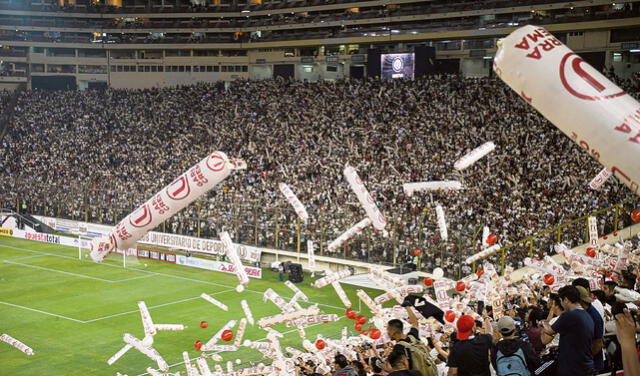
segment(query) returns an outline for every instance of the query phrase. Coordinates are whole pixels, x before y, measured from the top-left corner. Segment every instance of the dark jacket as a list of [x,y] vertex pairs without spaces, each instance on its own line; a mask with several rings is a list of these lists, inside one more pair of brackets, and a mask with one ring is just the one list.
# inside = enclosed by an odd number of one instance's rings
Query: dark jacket
[[515,353],[518,349],[522,348],[527,365],[528,370],[533,373],[539,366],[541,361],[530,343],[520,339],[503,339],[493,346],[491,353],[491,362],[494,368],[497,369],[496,362],[498,349],[504,356],[509,356]]

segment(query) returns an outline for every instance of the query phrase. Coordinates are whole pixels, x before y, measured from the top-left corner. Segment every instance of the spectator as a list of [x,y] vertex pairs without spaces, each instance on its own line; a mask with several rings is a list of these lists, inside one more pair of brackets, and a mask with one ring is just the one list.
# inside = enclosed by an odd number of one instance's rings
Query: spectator
[[388,364],[392,371],[387,375],[392,376],[424,376],[419,371],[410,369],[408,359],[404,352],[397,352],[393,350],[387,359]]
[[410,345],[416,341],[419,341],[418,321],[411,307],[407,306],[405,308],[410,320],[411,327],[406,337],[404,334],[404,325],[401,320],[395,319],[390,320],[387,324],[387,333],[390,339],[397,342],[396,343],[392,351],[400,353],[404,353],[407,360],[409,369],[414,369],[413,356]]
[[622,356],[624,371],[624,375],[640,375],[640,362],[638,357],[636,339],[637,325],[634,319],[626,308],[623,313],[617,314],[615,318],[616,324],[616,329],[618,341],[622,349]]
[[331,374],[328,373],[327,375],[338,376],[358,376],[357,372],[354,369],[349,363],[349,362],[345,356],[341,354],[335,355],[334,363],[334,367],[335,371]]
[[592,300],[588,281],[583,278],[579,278],[572,281],[572,285],[576,287],[580,293],[580,303],[582,307],[590,316],[594,324],[594,331],[592,339],[592,348],[594,364],[594,367],[597,372],[604,368],[603,338],[604,334],[604,308],[600,305],[602,310],[602,314],[600,313],[595,304],[599,304],[598,300]]
[[515,338],[516,328],[513,318],[508,316],[504,316],[498,320],[498,329],[502,338],[493,348],[491,354],[491,361],[493,366],[496,371],[497,376],[506,376],[510,375],[517,376],[531,376],[539,366],[540,362],[539,358],[530,342]]
[[557,362],[558,375],[569,376],[579,376],[592,375],[594,372],[594,366],[592,350],[592,341],[594,330],[594,324],[590,316],[580,305],[580,293],[576,287],[569,285],[563,287],[557,292],[565,312],[559,318],[551,327],[545,323],[544,331],[548,336],[553,336],[557,333],[561,335],[559,342],[559,352]]
[[475,322],[472,316],[466,315],[462,315],[458,320],[456,324],[458,342],[454,343],[450,351],[448,360],[449,376],[491,376],[489,360],[490,352],[493,342],[491,322],[487,319],[484,324],[483,334],[474,335]]

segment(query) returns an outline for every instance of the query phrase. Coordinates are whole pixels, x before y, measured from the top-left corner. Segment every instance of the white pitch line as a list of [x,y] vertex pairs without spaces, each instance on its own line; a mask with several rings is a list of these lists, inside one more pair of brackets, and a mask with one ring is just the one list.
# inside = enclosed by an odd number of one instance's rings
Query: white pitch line
[[84,323],[83,321],[72,318],[65,316],[52,313],[36,309],[23,306],[6,302],[4,302],[0,301],[0,304],[2,304],[31,311],[40,313],[51,316],[57,317],[76,322],[80,323]]
[[128,278],[116,280],[111,281],[111,282],[117,283],[129,281],[146,278],[152,277],[157,275],[156,273],[152,273],[152,274]]
[[4,263],[26,267],[31,268],[53,272],[74,276],[76,277],[90,279],[98,281],[112,283],[116,282],[116,281],[104,279],[102,278],[89,276],[82,274],[73,273],[39,266],[34,265],[26,264],[4,260]]
[[11,261],[27,259],[41,257],[45,256],[43,255],[32,255],[30,256],[17,257],[13,258],[6,259],[4,260],[9,260]]
[[[166,306],[180,303],[194,300],[202,298],[199,296],[195,296],[197,297],[188,298],[180,300],[147,307],[149,309],[157,308]],[[138,310],[134,310],[111,315],[94,319],[84,321],[84,323],[89,323],[115,317],[133,313],[140,311]],[[208,294],[211,296],[217,295],[228,292],[235,291],[232,289],[228,289],[230,290],[226,290]]]

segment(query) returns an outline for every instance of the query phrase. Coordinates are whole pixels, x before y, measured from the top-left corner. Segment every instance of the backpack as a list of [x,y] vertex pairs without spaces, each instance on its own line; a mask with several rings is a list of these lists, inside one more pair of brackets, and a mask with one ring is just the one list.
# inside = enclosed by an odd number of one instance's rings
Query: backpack
[[532,376],[527,366],[524,353],[521,347],[516,352],[508,356],[504,355],[500,350],[497,351],[496,358],[496,372],[498,376]]
[[406,337],[411,342],[402,341],[398,341],[398,343],[405,348],[405,351],[409,351],[411,355],[412,365],[412,370],[420,371],[423,376],[436,376],[438,375],[436,366],[433,359],[431,358],[429,350],[423,342],[411,336]]

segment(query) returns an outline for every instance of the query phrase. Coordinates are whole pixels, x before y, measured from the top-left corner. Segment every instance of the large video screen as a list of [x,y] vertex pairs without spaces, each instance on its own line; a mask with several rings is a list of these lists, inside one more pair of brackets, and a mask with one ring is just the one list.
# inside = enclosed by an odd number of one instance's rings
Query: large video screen
[[415,57],[415,53],[398,53],[394,54],[381,54],[381,79],[413,79],[414,75]]

